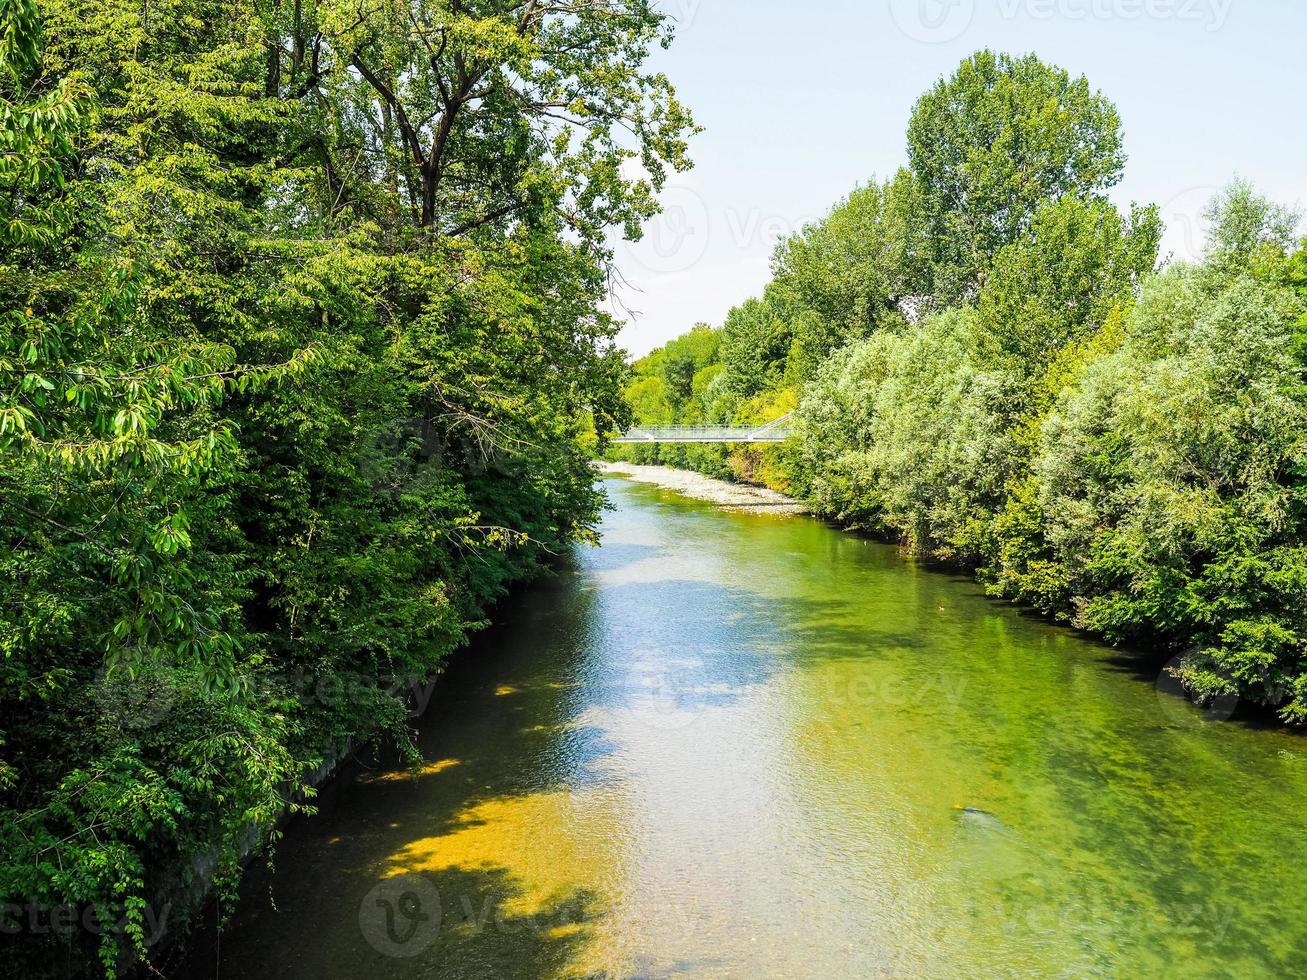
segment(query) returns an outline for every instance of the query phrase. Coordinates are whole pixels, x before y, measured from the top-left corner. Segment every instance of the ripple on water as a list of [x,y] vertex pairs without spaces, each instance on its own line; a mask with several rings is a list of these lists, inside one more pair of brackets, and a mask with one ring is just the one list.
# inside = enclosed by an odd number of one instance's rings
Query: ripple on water
[[[220,952],[224,975],[458,977],[1016,975],[1155,976],[1290,976],[1307,956],[1307,807],[1307,742],[1287,733],[1233,724],[1178,725],[1148,672],[1115,652],[986,600],[974,584],[903,562],[894,551],[812,522],[732,514],[613,480],[604,548],[579,550],[569,570],[504,607],[504,621],[452,664],[421,727],[426,764],[414,773],[375,772],[340,790],[321,816],[289,827],[272,882],[255,871]],[[382,882],[415,873],[438,890],[442,915],[432,945],[397,959],[369,943],[360,907]],[[210,975],[216,951],[202,943],[186,976]]]

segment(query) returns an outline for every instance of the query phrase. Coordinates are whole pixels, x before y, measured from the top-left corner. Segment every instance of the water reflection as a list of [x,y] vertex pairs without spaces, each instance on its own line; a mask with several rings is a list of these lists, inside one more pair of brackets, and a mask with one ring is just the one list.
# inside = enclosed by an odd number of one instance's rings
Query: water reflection
[[925,975],[1268,975],[1291,972],[1307,953],[1304,739],[1240,724],[1210,725],[1185,705],[1159,702],[1146,660],[1110,651],[986,600],[973,584],[906,564],[891,550],[801,519],[725,513],[617,481],[604,541],[504,612],[507,620],[452,664],[423,723],[421,770],[360,772],[330,790],[320,817],[294,824],[278,852],[276,875],[255,872],[220,947],[206,931],[183,975],[262,976],[579,977]]

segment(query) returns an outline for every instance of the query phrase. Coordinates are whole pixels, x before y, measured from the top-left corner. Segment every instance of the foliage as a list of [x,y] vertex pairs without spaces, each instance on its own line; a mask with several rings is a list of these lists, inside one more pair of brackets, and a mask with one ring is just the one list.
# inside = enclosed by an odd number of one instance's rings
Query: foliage
[[[771,405],[757,404],[739,393],[728,374],[728,333],[702,324],[633,363],[625,392],[632,418],[643,424],[726,424],[737,421],[768,421],[790,409],[767,415]],[[721,478],[739,477],[746,466],[755,463],[721,445],[617,445],[608,451],[610,458],[625,459],[641,464],[661,464],[691,468]],[[758,400],[765,403],[768,398],[758,395]]]
[[1089,198],[1119,182],[1124,164],[1120,119],[1115,107],[1086,81],[1030,55],[1019,58],[984,50],[965,60],[951,78],[939,82],[916,103],[908,128],[908,145],[912,171],[920,183],[935,268],[935,293],[946,301],[973,297],[985,282],[996,253],[1023,235],[1042,206],[1065,196]]
[[1174,270],[1151,284],[1127,326],[1126,340],[1117,351],[1092,365],[1045,422],[1035,468],[1039,509],[1050,562],[1065,576],[1072,606],[1063,610],[1078,623],[1116,640],[1158,637],[1195,648],[1184,660],[1180,675],[1201,698],[1231,693],[1279,706],[1287,718],[1303,718],[1307,704],[1294,689],[1307,666],[1301,620],[1307,573],[1296,473],[1301,471],[1307,446],[1301,368],[1288,343],[1301,306],[1286,290],[1243,273],[1229,279],[1210,268]]
[[1127,222],[1104,200],[1067,197],[1042,207],[1034,216],[1030,229],[1016,241],[1000,249],[979,298],[978,309],[994,347],[994,353],[1019,372],[1032,376],[1045,372],[1067,345],[1080,342],[1103,325],[1114,308],[1129,303],[1139,284],[1155,264],[1161,229],[1156,208],[1136,209]]
[[1135,206],[1124,216],[1101,195],[1119,180],[1124,159],[1117,111],[1085,81],[1038,60],[979,52],[919,100],[908,133],[910,167],[890,182],[858,188],[823,219],[779,245],[765,293],[733,309],[722,329],[719,374],[688,401],[652,397],[648,362],[637,362],[627,394],[634,414],[644,421],[759,418],[797,401],[795,439],[763,452],[640,448],[646,458],[756,480],[803,495],[824,515],[898,540],[906,550],[974,569],[991,592],[1117,642],[1141,642],[1180,652],[1178,676],[1198,701],[1229,695],[1275,709],[1286,722],[1307,724],[1307,250],[1294,245],[1300,216],[1236,180],[1210,204],[1210,240],[1201,264],[1155,270],[1161,228],[1156,208]]
[[7,0],[0,8],[0,244],[7,249],[38,243],[51,244],[63,226],[65,215],[63,198],[64,168],[73,155],[72,143],[81,117],[77,87],[68,79],[51,80],[42,74],[39,40],[39,16],[34,0]]
[[[608,279],[607,227],[637,231],[668,171],[686,166],[685,139],[695,128],[666,79],[641,68],[651,45],[667,40],[665,20],[641,0],[569,6],[489,2],[444,6],[216,5],[206,0],[165,0],[148,8],[113,0],[53,0],[45,10],[43,49],[30,5],[0,5],[0,234],[0,499],[1,533],[0,670],[0,906],[89,909],[126,929],[102,933],[97,954],[106,974],[144,957],[144,906],[178,893],[197,868],[216,866],[219,885],[231,889],[243,852],[304,800],[311,772],[353,743],[376,737],[408,744],[406,685],[434,674],[510,583],[538,573],[552,552],[592,535],[600,505],[582,438],[588,424],[605,433],[627,418],[615,322],[601,310]],[[30,970],[75,956],[82,939],[19,933],[6,954]]]
[[766,389],[775,387],[783,381],[786,362],[793,342],[791,327],[786,321],[774,290],[769,290],[763,298],[750,298],[729,312],[722,327],[721,356],[723,368],[723,386],[736,398],[747,399]]
[[892,181],[858,188],[823,219],[778,244],[773,262],[774,280],[769,292],[789,314],[793,335],[793,358],[800,376],[806,378],[838,347],[878,330],[895,329],[904,322],[901,305],[923,289],[930,276],[924,260],[929,246],[918,218],[921,206],[917,183],[908,171],[901,171]]
[[[1014,454],[1010,432],[1019,404],[1018,388],[1012,375],[986,366],[974,311],[952,310],[932,316],[905,333],[883,333],[850,348],[846,358],[807,389],[798,419],[815,502],[839,517],[897,533],[911,549],[963,564],[980,559],[993,513],[1001,503],[1006,474]],[[826,460],[828,442],[841,447],[830,465]]]
[[[1101,327],[1083,337],[1093,318],[1067,329],[1077,308],[1067,301],[1048,304],[1060,317],[1041,316],[1039,281],[1012,321],[1041,342],[1042,371],[1014,371],[1002,327],[996,337],[984,317],[1002,323],[1002,309],[982,298],[979,308],[932,316],[905,333],[883,333],[850,346],[805,391],[798,430],[807,491],[821,509],[841,519],[894,533],[913,551],[980,567],[992,590],[1119,642],[1143,640],[1187,649],[1179,674],[1199,700],[1230,694],[1277,707],[1287,720],[1307,719],[1303,610],[1307,570],[1302,478],[1307,437],[1302,361],[1292,343],[1304,304],[1287,285],[1300,260],[1283,252],[1283,214],[1238,184],[1215,202],[1212,247],[1203,266],[1174,268],[1148,281],[1137,303],[1127,304],[1129,277],[1097,299],[1087,284],[1102,278],[1079,279],[1085,303],[1100,302]],[[1058,252],[1073,269],[1083,261],[1081,252]],[[1248,213],[1257,214],[1251,235],[1245,232]]]

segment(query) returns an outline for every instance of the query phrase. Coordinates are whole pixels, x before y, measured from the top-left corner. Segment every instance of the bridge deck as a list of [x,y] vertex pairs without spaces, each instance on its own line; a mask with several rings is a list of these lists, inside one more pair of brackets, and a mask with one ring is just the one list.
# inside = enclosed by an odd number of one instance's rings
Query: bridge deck
[[635,427],[612,441],[621,444],[655,443],[782,443],[790,436],[789,415],[764,425],[750,426],[700,426],[668,425]]

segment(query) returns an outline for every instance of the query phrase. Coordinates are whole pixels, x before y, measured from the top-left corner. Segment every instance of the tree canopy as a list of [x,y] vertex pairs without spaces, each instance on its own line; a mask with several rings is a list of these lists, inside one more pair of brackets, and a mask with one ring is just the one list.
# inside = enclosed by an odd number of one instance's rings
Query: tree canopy
[[1064,196],[1092,197],[1120,182],[1125,162],[1119,114],[1113,104],[1082,77],[1076,78],[1032,54],[1020,57],[984,50],[963,61],[955,73],[922,96],[913,109],[907,133],[910,165],[920,184],[936,276],[936,291],[946,299],[973,298],[986,279],[995,254],[1027,231],[1041,207]]
[[0,604],[0,907],[84,910],[125,928],[73,935],[20,932],[7,956],[27,970],[92,954],[110,975],[145,957],[144,905],[181,894],[194,866],[216,867],[216,884],[230,892],[249,841],[270,838],[282,813],[309,805],[311,774],[355,744],[382,739],[411,752],[408,687],[435,674],[510,584],[536,574],[569,542],[591,538],[602,502],[589,465],[592,440],[627,419],[615,322],[606,311],[609,227],[637,233],[668,173],[687,166],[686,141],[696,128],[667,79],[644,68],[650,50],[670,37],[667,20],[644,0],[585,3],[224,4],[179,0],[144,6],[114,0],[0,4],[0,571],[6,584]]
[[1124,215],[1103,194],[1122,177],[1124,154],[1117,110],[1086,81],[1038,59],[981,51],[919,99],[908,130],[908,166],[891,180],[859,187],[822,219],[779,243],[766,290],[733,309],[722,325],[718,372],[695,398],[650,402],[645,362],[637,362],[628,398],[637,417],[765,421],[797,406],[795,437],[782,447],[618,448],[634,456],[762,482],[807,498],[823,515],[898,540],[907,550],[974,570],[991,592],[1118,643],[1133,642],[1179,654],[1177,674],[1195,699],[1235,698],[1274,711],[1287,723],[1307,724],[1307,384],[1307,248],[1295,239],[1301,216],[1237,180],[1210,202],[1208,244],[1201,262],[1157,268],[1162,226],[1154,206],[1133,206]]

